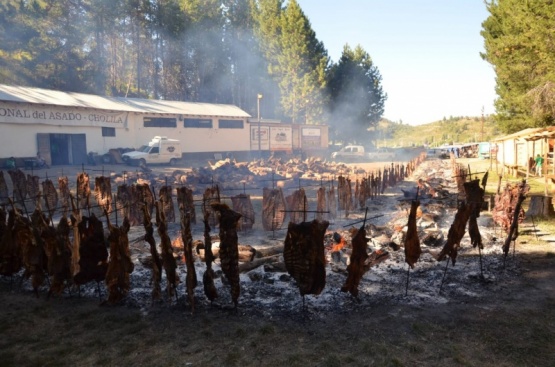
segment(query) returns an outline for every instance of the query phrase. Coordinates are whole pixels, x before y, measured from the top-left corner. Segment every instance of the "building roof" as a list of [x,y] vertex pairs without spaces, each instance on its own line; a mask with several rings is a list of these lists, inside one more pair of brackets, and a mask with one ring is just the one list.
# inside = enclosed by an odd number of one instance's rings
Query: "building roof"
[[501,141],[517,139],[522,139],[528,141],[533,141],[546,138],[555,138],[555,126],[548,126],[550,127],[538,128],[530,128],[522,130],[518,132],[495,139],[492,141]]
[[43,89],[38,88],[4,85],[0,84],[0,101],[8,102],[50,105],[65,107],[75,107],[114,111],[145,113],[170,114],[247,118],[251,116],[240,108],[234,105],[176,101],[100,96],[95,95]]

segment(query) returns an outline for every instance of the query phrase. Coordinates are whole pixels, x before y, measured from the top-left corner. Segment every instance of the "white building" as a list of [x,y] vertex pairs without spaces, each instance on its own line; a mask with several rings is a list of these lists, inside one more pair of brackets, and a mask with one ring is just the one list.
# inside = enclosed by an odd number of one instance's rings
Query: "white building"
[[0,159],[9,157],[24,158],[35,157],[38,151],[48,164],[58,165],[87,163],[87,153],[92,152],[103,154],[114,148],[137,148],[158,135],[180,140],[185,157],[206,156],[216,153],[231,153],[236,156],[249,155],[251,151],[249,114],[237,107],[232,105],[109,97],[16,86],[0,85]]

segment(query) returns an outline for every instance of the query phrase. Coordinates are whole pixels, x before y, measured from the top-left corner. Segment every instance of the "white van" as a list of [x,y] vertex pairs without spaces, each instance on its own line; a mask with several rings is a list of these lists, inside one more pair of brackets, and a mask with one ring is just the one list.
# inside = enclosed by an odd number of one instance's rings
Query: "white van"
[[136,164],[140,165],[153,164],[166,164],[175,165],[182,159],[182,152],[180,142],[179,140],[169,139],[165,136],[156,136],[146,145],[141,146],[138,150],[125,153],[122,156],[123,160],[128,164]]

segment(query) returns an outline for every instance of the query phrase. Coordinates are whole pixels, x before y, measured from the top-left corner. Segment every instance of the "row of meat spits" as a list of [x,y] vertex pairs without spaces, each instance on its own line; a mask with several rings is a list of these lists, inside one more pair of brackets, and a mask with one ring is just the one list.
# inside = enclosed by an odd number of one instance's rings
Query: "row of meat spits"
[[472,179],[468,170],[463,166],[455,161],[453,154],[451,157],[451,167],[458,191],[457,210],[455,214],[454,220],[448,231],[447,240],[437,258],[440,261],[450,257],[453,265],[455,265],[461,241],[466,231],[467,224],[472,246],[475,248],[483,249],[482,238],[478,226],[477,219],[480,215],[484,202],[485,189],[487,184],[488,175],[487,171],[481,179]]
[[[49,274],[52,279],[50,293],[60,293],[64,283],[83,284],[93,281],[105,280],[109,291],[108,301],[116,302],[122,299],[129,289],[129,275],[133,270],[133,265],[129,258],[129,249],[127,235],[131,223],[126,215],[121,227],[111,225],[107,213],[111,206],[110,202],[111,196],[110,181],[103,178],[97,179],[97,200],[103,208],[110,234],[108,238],[110,253],[108,257],[101,221],[94,215],[83,217],[71,197],[73,212],[70,220],[73,228],[73,243],[69,245],[68,219],[63,215],[54,235],[47,237],[54,227],[49,216],[42,214],[39,203],[29,221],[14,205],[2,234],[2,245],[0,249],[2,260],[1,275],[13,275],[24,265],[26,276],[32,277],[33,288],[37,290],[44,280],[45,274]],[[323,249],[321,240],[327,226],[327,221],[303,222],[290,223],[286,240],[286,266],[301,288],[301,294],[318,294],[323,287],[314,284],[322,284]],[[242,215],[217,202],[220,196],[216,187],[211,193],[205,194],[205,204],[209,201],[207,197],[213,196],[214,202],[204,207],[205,228],[209,231],[210,219],[214,211],[220,211],[220,256],[224,273],[232,285],[232,300],[236,304],[239,297],[237,235],[238,222]],[[143,217],[146,235],[145,240],[150,244],[153,261],[153,298],[161,294],[159,285],[163,268],[166,274],[169,296],[173,295],[179,280],[175,272],[176,266],[167,230],[164,195],[160,194],[161,199],[155,202],[156,216],[161,252],[159,257],[153,239],[148,200],[143,200]],[[187,292],[190,298],[196,283],[191,244],[190,226],[192,205],[187,211],[185,204],[180,204],[183,240],[187,262]],[[207,270],[204,276],[205,291],[210,300],[215,299],[211,266],[207,264]],[[85,177],[84,173],[78,177],[77,192],[82,194],[83,205],[87,206]],[[206,243],[207,253],[206,258],[210,260],[210,245]],[[312,256],[310,261],[301,257],[307,254]],[[311,283],[310,287],[302,285],[304,280]],[[308,267],[298,266],[307,263]],[[346,285],[345,290],[353,287]],[[307,231],[307,226],[313,230]]]
[[[69,246],[69,226],[67,220],[59,222],[58,231],[67,235],[60,235],[57,242],[61,258],[59,269],[70,269],[57,272],[50,272],[50,263],[57,264],[51,250],[46,252],[48,273],[57,287],[51,288],[51,292],[59,290],[64,278],[67,284],[70,280],[68,273],[73,275],[72,281],[78,284],[93,280],[102,281],[103,268],[106,268],[105,279],[109,292],[109,302],[116,302],[124,297],[129,289],[129,275],[134,266],[130,262],[127,235],[129,224],[125,218],[122,227],[112,226],[108,220],[110,257],[106,256],[99,244],[106,245],[102,239],[102,223],[94,216],[72,219],[71,223],[79,238],[79,260],[75,264],[75,242]],[[314,220],[310,222],[289,223],[284,245],[284,259],[287,270],[295,280],[302,296],[308,294],[319,295],[325,287],[326,277],[323,239],[329,223],[324,220]],[[205,229],[205,251],[206,270],[203,276],[204,291],[210,302],[218,297],[212,265],[214,258],[211,248],[210,225],[210,216],[217,212],[219,217],[220,233],[220,255],[222,270],[231,285],[231,299],[236,306],[240,295],[238,260],[237,229],[241,214],[218,202],[212,202],[203,209]],[[145,240],[149,244],[153,261],[153,298],[160,298],[162,273],[166,274],[168,296],[174,296],[180,280],[176,272],[177,266],[168,234],[162,199],[155,202],[156,214],[156,224],[160,241],[160,254],[153,236],[154,231],[147,204],[143,205]],[[465,199],[459,206],[446,243],[440,255],[440,260],[449,256],[454,264],[467,222],[473,245],[481,247],[481,237],[478,230],[473,236],[470,222],[479,215],[484,192],[478,180],[464,181]],[[370,266],[368,259],[368,239],[363,226],[353,234],[351,260],[347,269],[348,274],[342,289],[357,297],[360,280]],[[191,213],[180,206],[182,235],[187,269],[186,286],[189,302],[194,308],[194,292],[197,282],[192,250]],[[413,268],[421,253],[416,226],[416,213],[419,202],[417,197],[412,203],[408,221],[408,230],[405,243],[406,262]],[[23,234],[17,232],[17,228],[25,227],[25,219],[16,209],[8,219],[6,227],[12,229],[7,236],[3,231],[1,251],[3,266],[5,257],[5,238],[24,238]],[[40,262],[31,260],[38,258],[33,251],[20,249],[21,262],[25,264],[26,273],[33,277],[33,286],[40,284]],[[27,236],[32,236],[34,226],[28,226]],[[93,248],[97,249],[97,256],[84,255],[94,253]],[[214,189],[214,201],[218,195],[217,189]],[[43,225],[41,232],[46,232],[47,225]],[[485,187],[486,175],[481,184]],[[55,281],[56,273],[61,281]],[[110,268],[114,275],[108,276]],[[88,256],[91,261],[84,261]],[[67,259],[72,259],[67,266]]]
[[[48,277],[50,285],[49,294],[60,294],[68,284],[81,285],[93,281],[105,281],[109,292],[109,301],[116,301],[125,295],[129,285],[129,274],[133,269],[133,264],[130,259],[127,237],[130,223],[125,219],[121,227],[112,225],[106,216],[107,224],[110,233],[107,239],[104,238],[103,224],[94,214],[89,217],[80,215],[78,210],[74,210],[69,220],[64,215],[56,226],[51,218],[37,206],[29,218],[12,204],[10,211],[0,207],[0,274],[4,276],[12,276],[24,269],[23,278],[31,278],[32,287],[36,293]],[[110,258],[108,254],[107,240],[109,242]]]
[[[0,275],[12,276],[24,268],[24,278],[30,278],[35,293],[48,276],[50,280],[49,294],[59,294],[68,286],[104,281],[108,290],[108,303],[120,302],[130,290],[130,275],[135,268],[130,258],[128,234],[130,228],[129,219],[125,217],[121,226],[113,226],[105,210],[105,216],[110,235],[105,240],[102,221],[93,213],[90,217],[81,215],[72,197],[72,208],[71,221],[63,215],[56,228],[48,216],[42,213],[38,205],[30,218],[26,218],[14,205],[8,215],[4,209],[0,209]],[[204,291],[210,302],[219,297],[214,282],[215,275],[212,266],[214,259],[211,248],[210,216],[218,212],[220,231],[220,243],[219,256],[223,273],[231,285],[231,298],[236,307],[240,295],[239,272],[239,261],[237,225],[241,215],[224,204],[214,202],[204,207],[206,272],[203,276]],[[149,244],[152,258],[152,298],[156,299],[162,296],[161,284],[163,273],[166,278],[166,291],[170,299],[176,295],[177,286],[181,281],[177,273],[177,265],[168,231],[166,218],[163,209],[163,200],[158,200],[154,203],[156,214],[156,223],[159,239],[159,253],[154,236],[154,229],[147,201],[143,203],[143,216],[145,232],[144,241]],[[181,233],[187,269],[186,281],[187,297],[194,310],[194,290],[197,284],[192,245],[191,214],[180,205],[181,221]],[[304,238],[313,245],[319,242],[323,261],[323,231],[317,240]],[[295,270],[294,274],[298,274],[303,270]],[[286,257],[297,259],[296,255]]]
[[[314,220],[310,222],[304,221],[298,223],[290,222],[285,240],[284,251],[284,259],[287,270],[295,280],[302,296],[309,294],[317,295],[321,293],[326,283],[326,277],[324,251],[322,244],[323,238],[329,222],[322,220]],[[456,177],[463,177],[460,180],[463,197],[459,202],[453,222],[449,230],[447,239],[437,259],[442,260],[449,257],[454,266],[467,225],[472,246],[479,249],[483,248],[482,237],[478,228],[477,219],[483,206],[488,176],[487,172],[481,179],[472,179],[462,166],[452,167]],[[369,269],[372,264],[369,260],[368,247],[368,240],[364,226],[356,230],[352,237],[352,250],[347,271],[348,275],[341,290],[350,292],[355,298],[358,294],[358,287],[363,276]],[[411,268],[415,266],[421,254],[420,242],[416,223],[417,209],[420,204],[417,193],[415,199],[411,201],[411,206],[407,225],[408,229],[404,244],[405,250],[405,260]]]
[[[337,190],[332,181],[328,188],[323,185],[317,190],[315,218],[319,220],[325,220],[332,221],[337,218],[338,210],[344,211],[346,217],[357,208],[364,209],[368,199],[373,199],[384,193],[385,188],[394,186],[400,181],[411,175],[414,170],[425,158],[425,153],[408,162],[406,166],[402,164],[393,164],[375,172],[371,172],[365,177],[355,179],[353,194],[353,183],[350,177],[341,175],[337,176]],[[303,188],[296,190],[289,196],[285,197],[281,188],[263,188],[263,197],[262,222],[264,230],[269,231],[281,229],[289,212],[290,222],[299,223],[307,220],[308,207],[306,194]]]
[[[48,277],[50,282],[49,294],[60,294],[67,287],[84,285],[90,282],[105,282],[108,293],[107,303],[116,303],[122,300],[130,290],[130,275],[135,268],[130,256],[128,233],[130,228],[129,220],[125,217],[121,226],[112,225],[106,211],[105,219],[110,234],[104,238],[103,222],[95,215],[83,216],[74,204],[70,220],[63,215],[56,227],[38,206],[28,220],[15,206],[8,212],[0,208],[0,275],[12,276],[24,269],[24,278],[31,278],[32,287],[36,293]],[[323,238],[329,222],[315,220],[311,222],[290,223],[285,241],[284,252],[285,263],[288,271],[296,281],[301,294],[319,294],[324,289],[326,276]],[[215,258],[212,252],[209,218],[214,211],[219,215],[219,235],[220,241],[219,256],[222,271],[229,283],[232,302],[237,306],[240,292],[237,224],[242,216],[225,205],[217,202],[210,205],[211,210],[204,210],[206,271],[203,276],[204,295],[213,302],[218,296],[212,264]],[[154,228],[146,202],[143,206],[143,215],[145,232],[144,241],[149,244],[152,260],[152,299],[162,298],[161,288],[163,273],[166,279],[166,292],[169,299],[177,295],[176,291],[180,280],[164,213],[162,209],[163,201],[158,199],[155,203],[156,218],[155,222],[160,242],[157,246],[154,236]],[[181,233],[187,270],[185,284],[189,303],[194,311],[194,291],[198,283],[194,263],[190,214],[180,207],[181,219]],[[343,289],[358,295],[358,284],[364,272],[367,240],[363,226],[353,241],[353,259],[349,267],[349,276]]]
[[[327,189],[323,186],[318,190],[317,199],[316,219],[335,220],[338,209],[345,211],[346,216],[357,207],[364,209],[367,199],[377,197],[384,189],[407,177],[422,160],[422,155],[404,165],[399,164],[387,166],[381,171],[373,172],[355,181],[354,196],[350,177],[338,176],[337,200],[332,180],[331,186]],[[132,227],[142,224],[142,204],[147,201],[151,213],[155,197],[146,183],[129,184],[118,185],[115,198],[112,194],[111,179],[106,176],[96,176],[94,182],[94,192],[91,192],[90,176],[85,172],[77,174],[75,196],[79,207],[90,213],[91,208],[98,209],[96,214],[101,214],[105,210],[112,213],[114,202],[121,217],[127,217]],[[10,196],[3,172],[0,170],[0,205],[6,205],[11,196],[17,206],[27,211],[27,206],[34,207],[39,196],[43,196],[46,209],[50,216],[58,212],[67,217],[69,210],[69,199],[70,193],[67,176],[58,178],[58,191],[50,179],[44,179],[40,192],[39,176],[25,175],[20,169],[8,171],[12,181],[13,190]],[[263,193],[264,203],[262,216],[264,229],[273,230],[282,228],[287,212],[295,224],[306,220],[308,210],[306,197],[303,188],[284,198],[281,189],[270,189],[264,188]],[[242,214],[240,229],[247,230],[253,227],[255,217],[249,194],[240,194],[231,197],[233,209]],[[197,223],[194,209],[193,190],[183,186],[177,189],[177,203],[192,213],[192,222]],[[175,221],[172,187],[167,185],[160,189],[159,194],[164,204],[164,210],[167,220],[171,222]],[[203,194],[203,204],[207,198],[221,195],[215,192],[217,186],[206,188]],[[211,225],[214,226],[214,216],[211,216]],[[95,204],[90,200],[94,193]]]
[[[524,221],[525,217],[525,213],[522,204],[530,188],[525,180],[517,183],[507,183],[501,192],[502,176],[499,176],[498,186],[494,201],[494,207],[492,210],[492,218],[501,228],[508,235],[503,246],[503,251],[506,257],[509,251],[510,243],[517,240],[518,235],[518,225]],[[471,177],[470,168],[466,168],[456,162],[451,153],[451,164],[459,192],[459,198],[462,198],[463,202],[460,206],[455,218],[459,217],[457,229],[453,229],[454,232],[452,236],[461,238],[464,233],[464,225],[461,229],[461,223],[468,216],[469,230],[469,234],[471,238],[471,242],[474,247],[483,248],[477,223],[477,219],[480,209],[484,203],[483,199],[477,202],[476,198],[483,197],[488,175],[487,171],[482,180],[481,184],[484,190],[475,185],[467,186],[470,184],[466,180]],[[456,256],[456,251],[449,252]],[[455,259],[452,257],[454,265]]]
[[[48,294],[60,294],[66,287],[79,286],[93,281],[105,282],[108,293],[107,303],[116,303],[122,300],[130,290],[130,275],[135,268],[130,256],[128,234],[130,227],[129,219],[125,216],[121,226],[113,225],[105,208],[104,215],[109,232],[108,239],[104,235],[103,223],[95,214],[83,216],[71,196],[72,212],[70,219],[63,215],[56,227],[52,221],[52,218],[41,211],[39,204],[29,218],[11,203],[11,210],[0,209],[0,275],[12,276],[24,269],[24,278],[31,278],[32,287],[36,293],[48,277],[50,285]],[[165,203],[163,197],[154,202],[157,229],[160,240],[159,253],[153,235],[153,227],[149,205],[146,201],[142,204],[143,222],[145,230],[144,241],[149,244],[153,263],[152,281],[153,285],[152,295],[154,299],[161,297],[161,285],[162,273],[166,274],[167,292],[170,297],[176,294],[176,288],[180,281],[176,272],[177,266],[170,238],[168,234],[166,217],[163,208]],[[232,284],[233,299],[236,304],[238,296],[238,273],[236,264],[238,257],[236,227],[236,220],[241,216],[232,211],[224,204],[214,203],[211,207],[212,212],[206,210],[204,215],[207,231],[210,232],[209,218],[213,211],[220,211],[220,235],[221,239],[220,254],[222,269]],[[192,297],[192,291],[197,284],[193,261],[190,213],[181,204],[180,208],[182,232],[187,268],[186,284],[188,296]],[[210,284],[209,280],[213,274],[209,265],[205,279],[205,288]],[[216,296],[211,292],[211,300]],[[232,220],[228,220],[231,212]]]

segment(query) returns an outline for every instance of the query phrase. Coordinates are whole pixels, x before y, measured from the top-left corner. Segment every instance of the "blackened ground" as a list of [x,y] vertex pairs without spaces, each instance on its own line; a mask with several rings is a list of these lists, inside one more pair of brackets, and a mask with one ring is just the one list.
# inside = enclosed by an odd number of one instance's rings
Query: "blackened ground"
[[[48,365],[195,366],[480,366],[551,366],[555,357],[555,287],[555,238],[538,223],[524,222],[516,249],[505,259],[501,252],[502,235],[483,214],[480,220],[485,247],[481,259],[465,235],[456,266],[438,263],[434,257],[441,247],[426,247],[414,270],[407,271],[402,248],[397,251],[385,246],[391,257],[368,272],[361,281],[359,298],[355,299],[339,290],[345,279],[344,264],[328,264],[326,289],[318,296],[306,296],[304,303],[293,280],[285,273],[267,272],[260,268],[241,275],[241,295],[238,309],[232,308],[229,288],[220,277],[216,281],[220,297],[215,304],[210,304],[203,295],[201,283],[196,290],[194,315],[186,301],[183,282],[178,289],[178,299],[151,302],[150,271],[138,259],[149,251],[141,242],[133,244],[133,256],[136,267],[131,279],[132,291],[120,306],[103,305],[106,289],[102,284],[100,298],[95,283],[81,288],[81,298],[74,291],[46,300],[46,289],[41,289],[39,298],[35,298],[27,281],[22,281],[21,276],[0,279],[0,366]],[[406,222],[406,214],[396,195],[403,195],[398,188],[414,186],[408,180],[370,205],[385,216],[374,220],[376,227]],[[239,234],[239,242],[256,246],[270,246],[281,241],[284,234],[279,232],[273,240],[270,233]],[[448,176],[448,168],[432,161],[412,178],[433,172]],[[359,212],[347,218],[339,218],[330,226],[330,230],[342,230],[344,226],[363,215]],[[439,229],[447,233],[455,208],[448,208],[438,223]],[[203,263],[196,261],[198,279],[202,279]],[[129,238],[141,236],[141,228],[135,227]],[[185,265],[179,265],[180,279],[185,280]],[[175,237],[180,229],[176,223],[169,227]],[[200,225],[194,232],[195,240],[202,234]],[[383,245],[372,242],[375,250]]]

